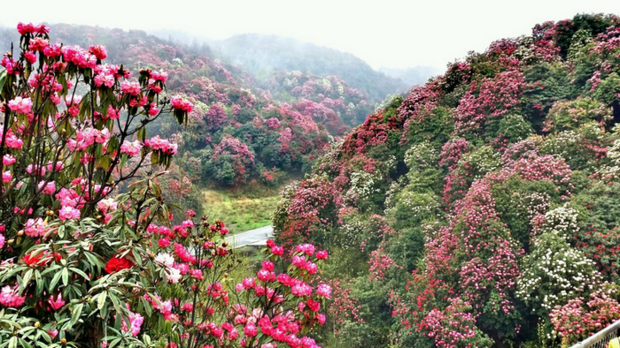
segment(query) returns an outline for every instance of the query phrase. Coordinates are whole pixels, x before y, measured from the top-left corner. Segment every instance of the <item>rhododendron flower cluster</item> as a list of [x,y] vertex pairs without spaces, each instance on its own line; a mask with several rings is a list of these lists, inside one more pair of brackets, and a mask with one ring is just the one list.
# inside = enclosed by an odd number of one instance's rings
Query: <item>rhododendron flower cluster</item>
[[570,300],[563,306],[557,306],[552,310],[550,315],[551,321],[554,327],[552,334],[563,337],[565,342],[570,343],[575,343],[591,334],[599,331],[606,327],[608,323],[612,322],[620,318],[620,304],[602,289],[592,293],[589,298],[585,298],[581,297]]
[[[331,286],[321,283],[315,288],[304,281],[319,270],[315,267],[328,257],[325,251],[320,252],[321,258],[305,259],[315,255],[315,247],[310,244],[299,245],[295,250],[293,265],[298,265],[284,273],[276,274],[276,263],[282,262],[280,248],[271,239],[263,251],[269,259],[262,262],[262,268],[256,272],[256,277],[246,278],[233,289],[226,289],[220,282],[206,276],[220,268],[235,265],[235,259],[224,239],[227,232],[224,223],[217,221],[213,224],[194,224],[192,220],[186,220],[181,225],[173,226],[172,233],[153,226],[148,227],[156,235],[166,235],[167,243],[160,243],[160,251],[154,258],[157,268],[162,270],[169,282],[186,290],[185,298],[148,297],[147,301],[169,322],[183,332],[198,329],[192,340],[198,339],[203,344],[217,345],[223,342],[240,342],[241,346],[251,347],[282,342],[295,346],[307,344],[309,348],[317,346],[311,338],[298,336],[304,325],[322,325],[326,318],[319,311],[331,294]],[[185,236],[198,226],[202,226],[198,233],[205,241],[193,247],[195,254],[190,254],[184,245],[189,241]],[[206,294],[206,313],[206,317],[200,318],[192,316],[200,307],[195,294]],[[282,308],[287,304],[286,295],[293,295],[301,301],[286,310]],[[223,306],[231,310],[227,318],[218,316],[213,308]],[[184,347],[191,341],[188,336],[182,334],[177,344]],[[245,298],[245,302],[233,303],[233,299]]]
[[19,307],[23,305],[25,301],[25,296],[19,296],[18,286],[11,287],[7,285],[7,286],[3,287],[0,293],[0,305],[7,307],[11,307],[15,308]]
[[191,112],[193,108],[193,104],[187,100],[181,97],[177,96],[176,96],[171,99],[171,103],[172,105],[175,109],[179,109],[187,112],[187,113]]
[[32,100],[29,98],[15,97],[15,98],[10,101],[9,101],[8,105],[11,110],[17,113],[28,114],[31,112],[32,105]]

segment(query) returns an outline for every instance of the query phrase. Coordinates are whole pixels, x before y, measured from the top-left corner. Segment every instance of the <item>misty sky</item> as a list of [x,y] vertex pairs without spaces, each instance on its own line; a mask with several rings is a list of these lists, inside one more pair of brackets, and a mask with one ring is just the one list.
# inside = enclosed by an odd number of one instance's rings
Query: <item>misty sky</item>
[[443,69],[448,62],[464,57],[469,50],[483,51],[494,39],[530,34],[532,25],[545,21],[570,18],[577,13],[614,13],[620,15],[620,0],[552,0],[477,1],[455,0],[368,1],[330,0],[296,1],[292,0],[228,0],[206,1],[173,0],[165,1],[110,0],[102,1],[62,1],[30,0],[24,3],[16,1],[2,4],[3,14],[11,13],[11,19],[4,15],[0,20],[3,25],[15,26],[19,21],[26,22],[73,23],[146,30],[173,29],[215,39],[223,39],[235,34],[254,32],[287,36],[352,53],[366,61],[375,68],[382,66],[398,68],[426,65]]

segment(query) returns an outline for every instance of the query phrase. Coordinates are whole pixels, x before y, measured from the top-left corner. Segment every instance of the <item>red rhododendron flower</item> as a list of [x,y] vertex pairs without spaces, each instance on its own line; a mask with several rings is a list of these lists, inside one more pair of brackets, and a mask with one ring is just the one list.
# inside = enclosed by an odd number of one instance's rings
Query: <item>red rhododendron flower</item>
[[105,268],[106,272],[111,273],[109,274],[114,273],[119,271],[133,267],[135,264],[131,261],[125,257],[120,258],[116,255],[110,259],[107,263]]

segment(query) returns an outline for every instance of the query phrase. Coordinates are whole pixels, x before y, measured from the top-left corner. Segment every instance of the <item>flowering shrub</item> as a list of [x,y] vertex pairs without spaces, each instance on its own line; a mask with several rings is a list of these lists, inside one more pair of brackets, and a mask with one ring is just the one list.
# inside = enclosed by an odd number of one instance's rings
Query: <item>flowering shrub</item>
[[342,205],[342,197],[332,184],[320,177],[314,176],[284,189],[284,199],[278,203],[278,208],[274,216],[274,229],[278,232],[277,236],[284,246],[307,240],[309,235],[314,234],[314,240],[322,244],[326,238],[334,238],[324,230],[334,228],[338,221],[335,210]]
[[580,252],[571,248],[569,244],[560,236],[551,232],[539,236],[536,240],[533,252],[524,258],[524,268],[523,275],[517,280],[518,288],[517,295],[527,303],[533,305],[534,311],[541,316],[548,315],[555,306],[577,297],[592,292],[601,286],[602,280],[601,275],[597,271],[593,262],[587,258]]
[[518,71],[508,71],[499,74],[493,79],[485,79],[481,82],[479,87],[474,83],[471,88],[461,99],[459,106],[456,110],[455,116],[455,130],[460,134],[483,127],[488,117],[498,117],[506,113],[512,108],[518,105],[521,92],[525,85],[523,75]]
[[202,175],[204,180],[213,179],[226,186],[235,186],[245,182],[250,176],[255,164],[255,156],[245,143],[238,139],[231,136],[224,136],[218,145],[214,148],[213,152],[208,152],[203,155],[202,165],[203,171]]
[[574,101],[561,101],[556,103],[551,109],[544,123],[544,131],[556,132],[566,130],[576,130],[582,125],[590,121],[596,121],[600,124],[604,124],[608,122],[612,119],[611,110],[599,102],[590,98],[581,98]]
[[[0,212],[0,307],[0,341],[10,346],[101,346],[173,347],[237,345],[256,346],[277,341],[296,346],[316,347],[314,340],[300,336],[326,319],[319,311],[330,296],[330,286],[311,282],[328,253],[316,252],[311,244],[302,245],[292,253],[296,265],[276,275],[275,266],[284,250],[270,241],[267,258],[256,277],[232,289],[226,282],[226,272],[235,265],[234,252],[224,240],[227,230],[221,222],[193,221],[193,210],[180,225],[170,226],[173,215],[156,181],[170,165],[177,148],[175,144],[158,136],[148,138],[145,126],[168,112],[180,122],[186,122],[193,106],[187,99],[176,96],[170,99],[160,95],[168,76],[162,71],[142,70],[135,81],[122,67],[101,63],[107,57],[104,46],[92,46],[88,50],[75,46],[50,45],[46,26],[19,25],[21,54],[17,60],[10,54],[5,55],[2,64],[6,69],[0,73],[0,98],[4,120],[0,145],[3,172],[2,205]],[[134,177],[141,170],[148,175]]]
[[602,127],[592,122],[583,125],[578,131],[565,131],[548,136],[545,142],[540,148],[541,153],[557,155],[567,159],[566,161],[572,168],[580,170],[589,171],[593,168],[598,167],[605,157],[608,151],[609,135],[605,133]]
[[349,321],[364,323],[364,319],[360,315],[361,306],[357,303],[358,301],[351,295],[351,287],[352,279],[344,279],[342,280],[334,280],[330,283],[333,290],[333,300],[329,307],[329,317],[333,319],[336,332],[338,333],[338,326],[342,325]]
[[439,155],[437,150],[428,142],[423,142],[413,146],[405,153],[404,161],[410,171],[414,171],[419,170],[426,168],[431,168],[435,166],[439,159]]
[[486,335],[478,330],[475,324],[475,316],[466,312],[471,309],[471,305],[457,298],[449,299],[450,304],[444,312],[437,309],[432,310],[424,319],[421,324],[423,328],[429,331],[427,335],[433,339],[437,347],[465,347],[469,348],[478,347],[491,347],[491,341]]
[[563,306],[556,306],[552,311],[550,315],[553,328],[552,335],[561,337],[563,343],[576,343],[592,334],[601,330],[606,327],[608,323],[612,322],[620,318],[620,304],[602,290],[595,291],[588,297],[581,297],[570,300]]
[[220,129],[226,122],[228,117],[222,105],[215,103],[209,109],[204,115],[205,123],[209,129]]

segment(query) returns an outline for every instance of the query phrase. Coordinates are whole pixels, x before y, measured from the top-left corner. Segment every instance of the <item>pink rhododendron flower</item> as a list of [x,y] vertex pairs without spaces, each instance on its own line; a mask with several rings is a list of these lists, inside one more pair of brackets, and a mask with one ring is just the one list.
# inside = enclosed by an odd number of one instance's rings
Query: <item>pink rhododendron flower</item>
[[274,255],[281,256],[283,255],[284,251],[283,247],[279,246],[273,246],[271,249],[271,251]]
[[35,53],[28,51],[27,52],[23,52],[23,55],[26,61],[27,61],[31,64],[33,64],[36,62],[37,58]]
[[46,57],[53,58],[59,57],[62,54],[61,47],[58,43],[54,45],[48,45],[48,46],[44,48],[43,52]]
[[24,35],[32,33],[45,34],[49,32],[49,28],[42,24],[37,26],[33,25],[32,23],[24,24],[20,22],[17,26],[17,29],[20,35]]
[[[23,140],[19,138],[15,135],[11,129],[9,129],[4,137],[5,142],[7,147],[14,149],[21,149],[23,145]],[[0,131],[0,144],[3,134],[3,132],[1,128]]]
[[38,218],[36,219],[28,219],[24,227],[24,231],[27,236],[32,237],[38,237],[42,236],[46,233],[45,224],[43,220],[44,219]]
[[306,271],[310,274],[315,274],[318,270],[318,268],[316,264],[312,262],[308,261],[305,266]]
[[189,303],[186,303],[180,308],[184,311],[188,312],[192,312],[193,310],[193,304],[188,302]]
[[80,68],[94,69],[97,64],[97,58],[89,52],[79,46],[64,46],[62,49],[62,54],[65,62],[73,64]]
[[45,50],[49,45],[49,40],[40,37],[36,37],[30,40],[28,49],[31,51],[36,52],[41,52]]
[[310,298],[309,300],[308,298],[307,304],[309,309],[314,312],[318,312],[320,309],[320,303]]
[[189,271],[191,277],[196,279],[199,280],[204,280],[203,273],[202,275],[202,270],[198,269],[193,269]]
[[262,281],[271,281],[275,280],[275,273],[264,269],[263,269],[257,272],[257,278]]
[[3,165],[8,166],[14,164],[16,161],[15,157],[9,154],[5,154],[3,158]]
[[249,324],[244,327],[244,331],[245,335],[249,337],[253,337],[257,335],[258,331],[257,327],[253,325]]
[[158,240],[158,244],[161,248],[165,248],[169,246],[170,244],[170,243],[169,239],[165,238],[162,238]]
[[90,46],[89,48],[89,52],[91,53],[100,60],[105,60],[103,59],[107,58],[107,50],[105,46],[101,45],[98,45],[94,46]]
[[146,139],[144,143],[145,146],[157,151],[161,151],[166,154],[172,155],[176,154],[177,150],[177,144],[171,144],[167,139],[162,139],[157,135],[150,139]]
[[53,162],[49,162],[46,167],[47,167],[47,170],[53,172],[59,172],[63,170],[64,168],[64,163],[59,161],[54,164]]
[[27,166],[26,171],[29,174],[35,175],[39,175],[41,176],[45,175],[46,171],[45,167],[38,167],[40,166],[30,164],[30,165]]
[[141,145],[140,141],[137,140],[133,142],[126,141],[122,144],[120,148],[122,153],[126,154],[130,156],[137,156],[140,152],[142,148],[142,143]]
[[31,112],[32,105],[32,100],[29,98],[23,98],[18,96],[13,99],[9,101],[9,108],[13,111],[18,113],[27,114]]
[[193,104],[187,100],[178,96],[176,96],[171,98],[171,104],[173,108],[183,110],[189,113],[193,110]]
[[45,49],[50,43],[48,39],[45,39],[41,37],[36,37],[30,40],[30,44],[28,47],[29,50],[35,52],[41,52],[45,51]]
[[331,296],[331,292],[332,290],[330,286],[326,284],[319,284],[316,292],[318,296],[322,296],[323,297],[328,298]]
[[106,213],[110,211],[114,211],[117,209],[118,203],[112,198],[108,198],[102,200],[97,203],[97,207],[104,213]]
[[155,107],[155,103],[151,103],[148,108],[148,112],[149,116],[156,116],[160,111],[159,109]]
[[[134,313],[130,312],[128,316],[129,318],[129,327],[127,327],[127,325],[126,320],[123,320],[121,326],[122,331],[127,332],[131,332],[134,337],[138,335],[140,333],[142,322],[143,324],[144,318],[144,317],[138,313]],[[127,308],[129,309],[129,304],[127,304]]]
[[175,269],[179,270],[180,274],[183,275],[184,275],[189,272],[189,265],[184,263],[180,263],[173,266]]
[[51,195],[52,193],[53,195],[56,190],[55,182],[53,181],[49,182],[41,181],[38,185],[38,189],[42,191],[40,192],[43,194]]
[[296,252],[302,252],[307,254],[308,255],[313,255],[315,250],[315,249],[314,245],[310,244],[301,244],[296,247]]
[[66,206],[59,211],[59,219],[62,221],[70,220],[75,219],[79,219],[80,217],[80,210],[77,209],[72,207]]
[[292,264],[297,267],[301,268],[305,268],[306,261],[305,257],[301,256],[295,255],[292,260]]
[[124,93],[129,94],[133,96],[136,96],[142,91],[138,82],[134,82],[124,81],[121,84],[121,91]]
[[53,310],[57,310],[61,308],[65,305],[65,301],[62,298],[60,292],[55,299],[52,295],[48,300],[48,303],[52,309]]
[[305,296],[310,296],[312,293],[312,288],[310,285],[303,283],[295,285],[291,288],[291,290],[292,294],[298,297]]
[[105,86],[109,88],[113,87],[115,82],[115,79],[113,75],[107,74],[100,74],[95,76],[94,81],[96,86],[98,87]]
[[275,267],[275,265],[270,261],[266,260],[262,262],[262,268],[268,271],[273,271]]
[[4,183],[10,183],[12,179],[12,173],[10,171],[6,171],[2,173],[2,179]]
[[244,288],[246,289],[250,289],[255,287],[256,286],[256,282],[254,278],[244,278],[243,282],[242,283]]
[[16,284],[12,289],[9,285],[3,287],[0,293],[0,304],[6,307],[10,307],[15,308],[19,307],[23,305],[25,301],[25,296],[19,296],[18,292],[20,287]]

